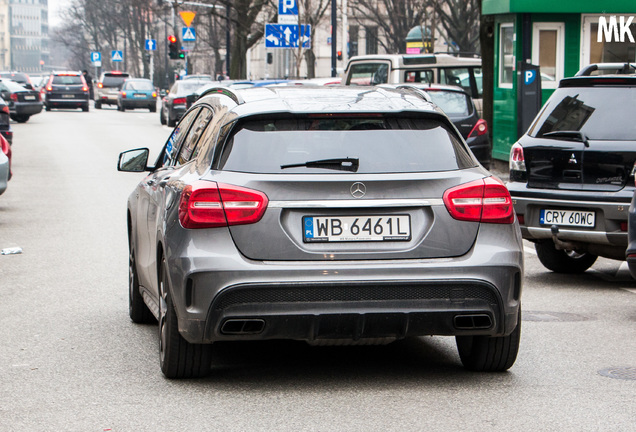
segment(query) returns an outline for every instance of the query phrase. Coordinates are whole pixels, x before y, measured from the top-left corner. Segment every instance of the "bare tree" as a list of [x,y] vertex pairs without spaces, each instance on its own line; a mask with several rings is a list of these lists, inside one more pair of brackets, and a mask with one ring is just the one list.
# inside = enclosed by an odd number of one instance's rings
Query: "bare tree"
[[455,50],[461,52],[471,52],[475,53],[479,52],[480,25],[481,13],[480,2],[477,0],[438,0],[436,7],[436,11],[439,16],[439,23],[445,33],[445,38],[449,46],[455,47]]
[[406,37],[409,31],[415,26],[419,26],[426,21],[429,4],[429,0],[353,0],[350,5],[352,11],[356,20],[363,26],[367,26],[371,23],[383,30],[384,38],[379,38],[379,42],[388,53],[406,53]]
[[[299,9],[299,19],[300,21],[302,16],[302,22],[307,25],[311,25],[311,28],[314,33],[325,17],[325,14],[328,9],[330,4],[330,0],[297,0]],[[316,57],[314,49],[315,39],[311,34],[309,49],[304,50],[304,56],[307,67],[307,78],[315,78],[315,69]],[[298,43],[301,48],[303,43]],[[298,64],[298,72],[300,67]]]

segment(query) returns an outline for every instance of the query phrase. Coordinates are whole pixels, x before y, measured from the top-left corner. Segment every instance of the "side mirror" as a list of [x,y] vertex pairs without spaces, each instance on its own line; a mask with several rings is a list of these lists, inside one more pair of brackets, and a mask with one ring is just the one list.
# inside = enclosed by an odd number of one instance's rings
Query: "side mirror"
[[120,153],[119,157],[118,166],[117,165],[118,171],[131,172],[139,172],[150,171],[147,167],[147,163],[149,155],[149,148],[140,148]]

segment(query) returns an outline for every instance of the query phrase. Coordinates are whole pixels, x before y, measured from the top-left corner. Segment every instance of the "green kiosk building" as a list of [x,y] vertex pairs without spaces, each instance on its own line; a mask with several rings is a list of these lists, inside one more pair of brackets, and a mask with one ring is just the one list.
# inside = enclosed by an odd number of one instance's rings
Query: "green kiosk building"
[[593,63],[610,62],[636,62],[636,0],[613,0],[609,1],[585,0],[482,0],[482,14],[494,16],[494,76],[493,99],[493,158],[508,161],[511,147],[523,132],[519,131],[517,108],[519,102],[517,78],[516,74],[520,61],[540,66],[541,90],[541,103],[545,102],[557,86],[560,79],[573,76],[583,67]]

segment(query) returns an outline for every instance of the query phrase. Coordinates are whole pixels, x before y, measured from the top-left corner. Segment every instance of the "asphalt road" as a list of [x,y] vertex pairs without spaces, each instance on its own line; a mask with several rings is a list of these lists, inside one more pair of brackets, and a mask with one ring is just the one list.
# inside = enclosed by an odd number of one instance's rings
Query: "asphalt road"
[[623,263],[601,259],[584,275],[566,276],[549,273],[539,263],[531,245],[527,244],[522,341],[517,363],[506,374],[471,373],[463,370],[452,338],[430,337],[403,341],[380,347],[311,347],[303,343],[283,342],[218,345],[215,373],[203,380],[166,381],[159,369],[156,325],[135,325],[128,319],[125,211],[127,196],[143,175],[116,172],[119,151],[147,146],[155,156],[171,131],[159,124],[158,115],[143,110],[122,112],[107,110],[42,112],[25,124],[14,124],[14,176],[0,202],[0,248],[22,247],[22,255],[0,255],[0,431],[421,431],[483,430],[548,431],[636,431],[636,286]]

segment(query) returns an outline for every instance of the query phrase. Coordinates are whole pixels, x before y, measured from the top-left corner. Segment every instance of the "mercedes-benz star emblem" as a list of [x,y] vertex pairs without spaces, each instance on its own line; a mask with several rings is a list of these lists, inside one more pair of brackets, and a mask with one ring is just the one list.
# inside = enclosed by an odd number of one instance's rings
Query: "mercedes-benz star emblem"
[[359,182],[356,182],[351,186],[350,191],[353,197],[356,198],[363,198],[366,193],[366,187],[363,183]]

